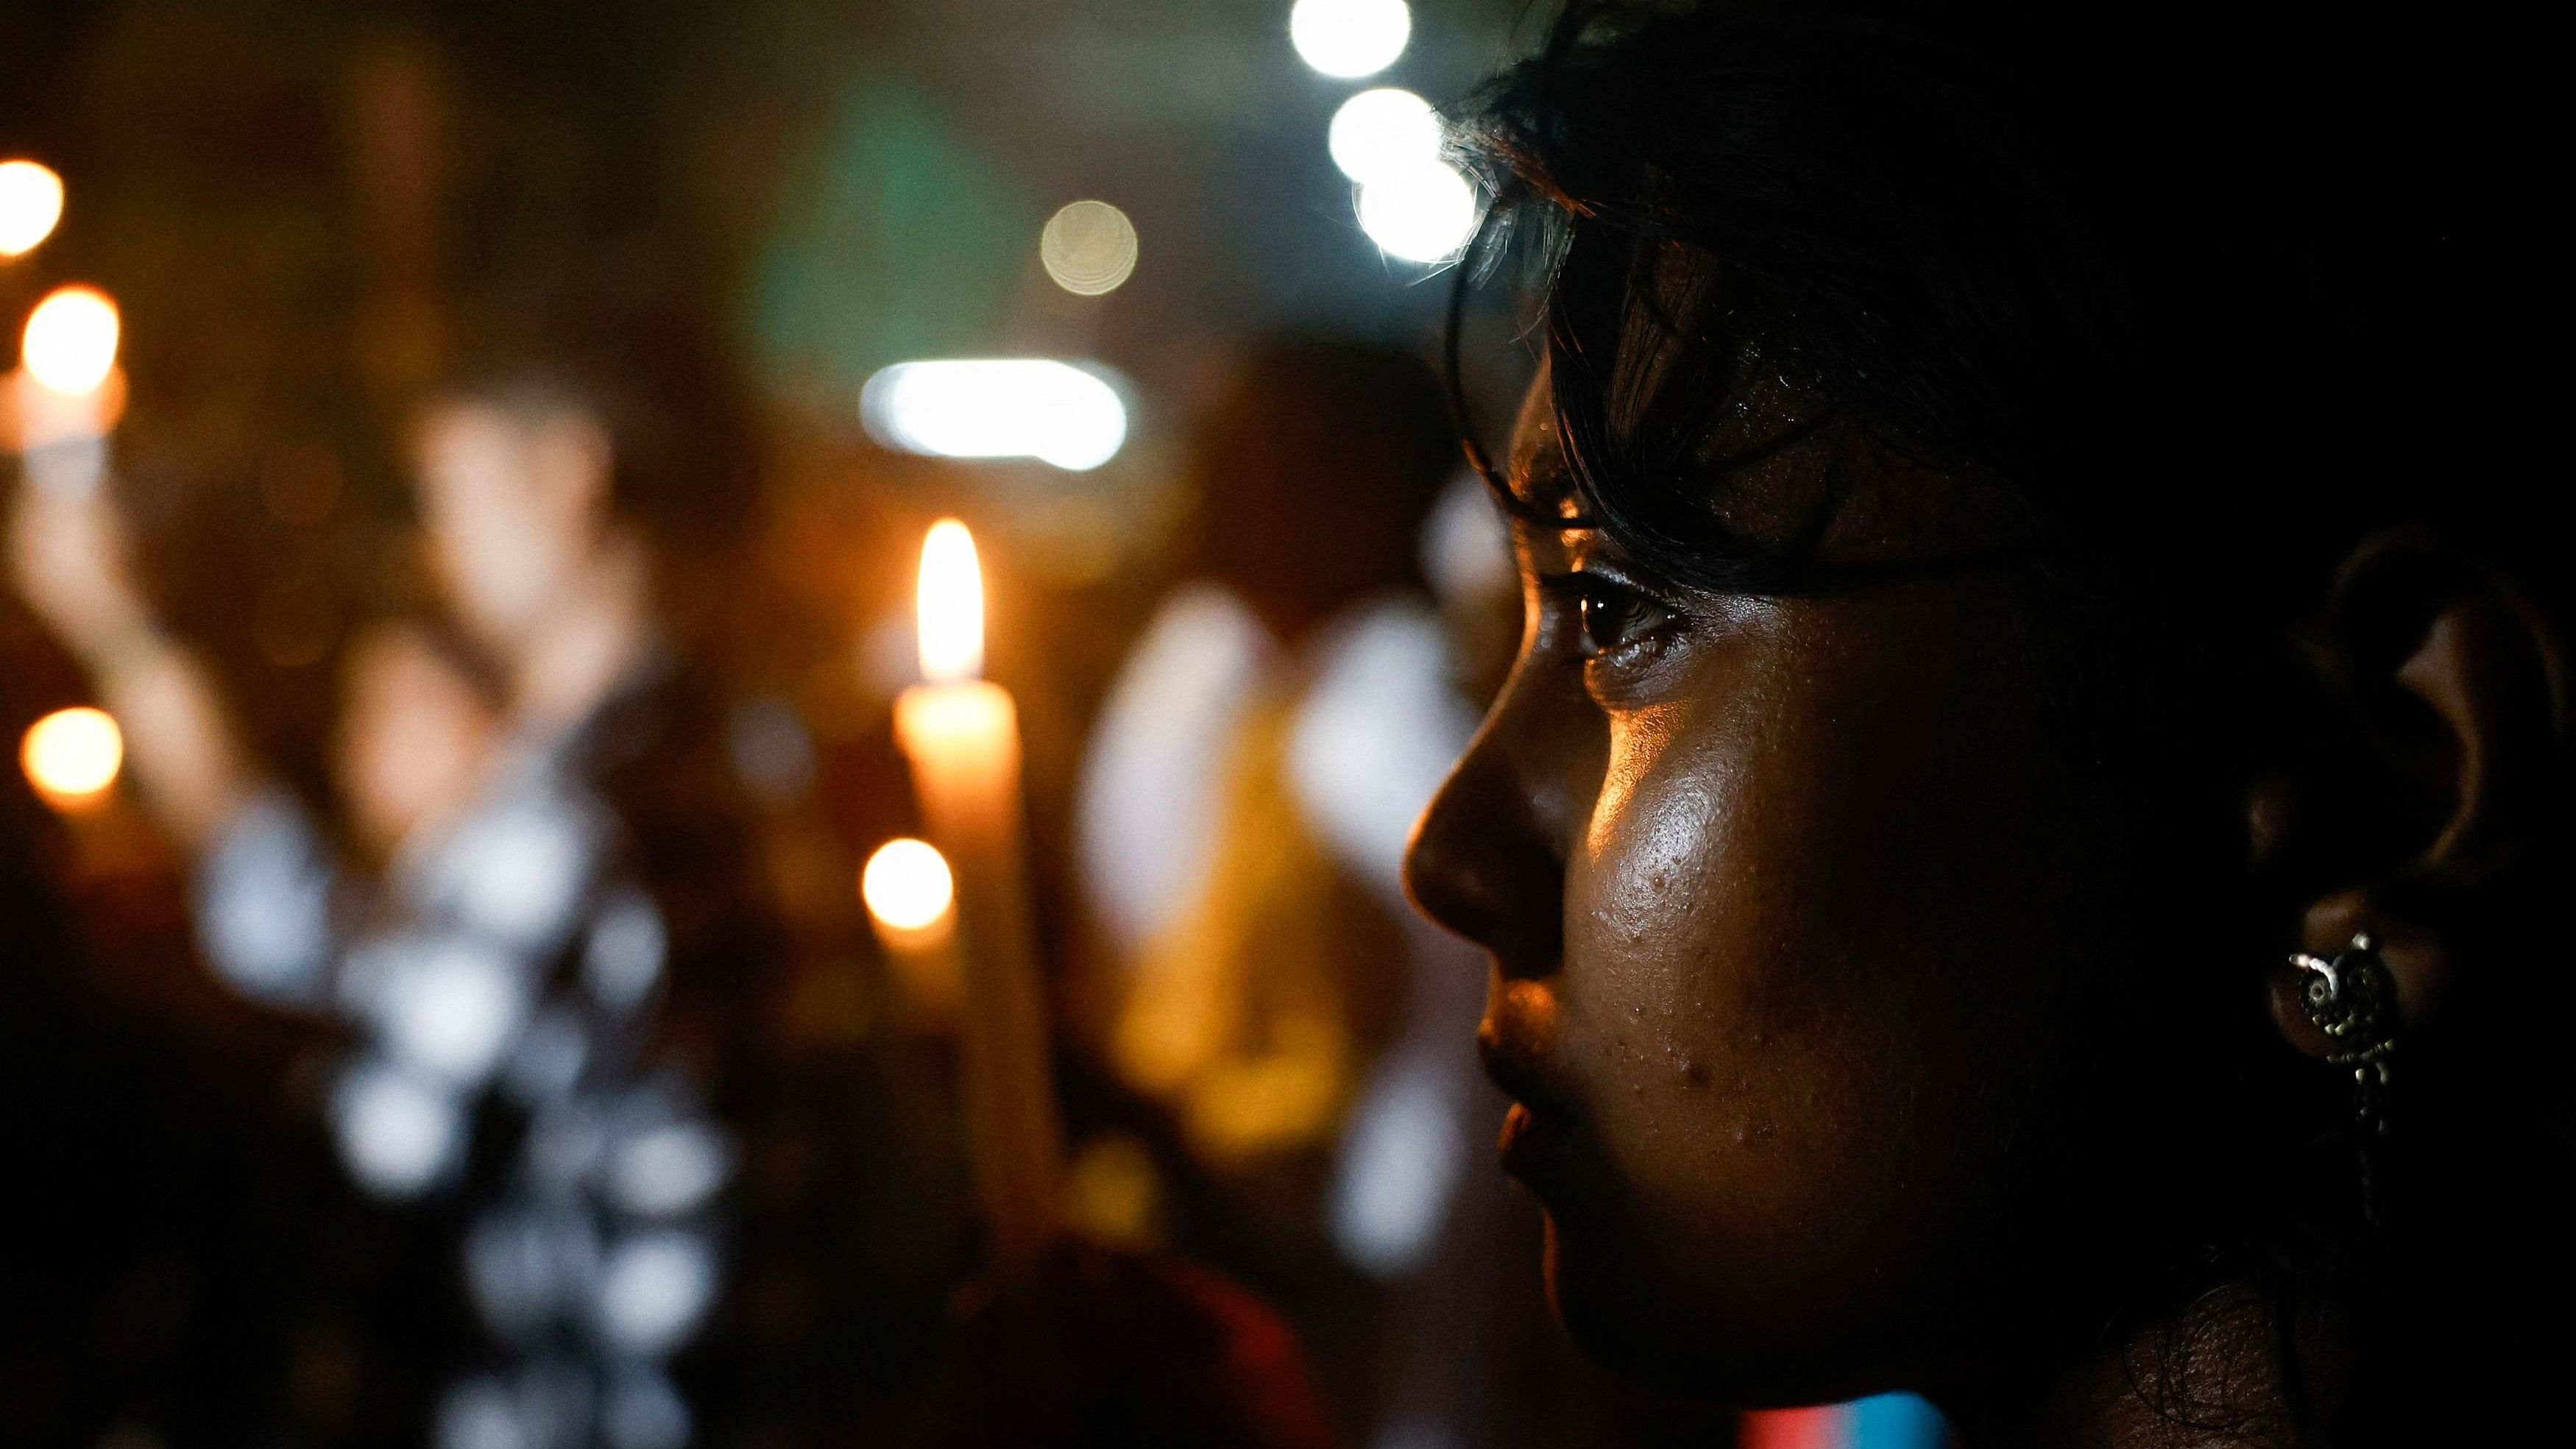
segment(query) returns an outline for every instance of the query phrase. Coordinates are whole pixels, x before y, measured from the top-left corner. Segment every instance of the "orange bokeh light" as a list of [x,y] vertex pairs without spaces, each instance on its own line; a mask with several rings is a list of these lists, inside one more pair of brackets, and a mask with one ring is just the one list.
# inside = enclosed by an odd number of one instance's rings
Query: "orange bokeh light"
[[106,711],[84,706],[57,710],[36,721],[22,738],[21,761],[26,777],[39,794],[57,806],[73,806],[96,799],[116,782],[124,760],[124,744],[120,727]]

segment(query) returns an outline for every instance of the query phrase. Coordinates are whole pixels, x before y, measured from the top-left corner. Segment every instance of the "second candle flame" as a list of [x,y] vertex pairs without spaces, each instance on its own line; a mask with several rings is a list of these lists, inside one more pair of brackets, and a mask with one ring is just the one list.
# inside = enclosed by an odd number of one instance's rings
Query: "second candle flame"
[[967,526],[955,519],[943,519],[931,528],[923,546],[917,591],[917,624],[920,667],[924,679],[935,684],[949,684],[980,678],[984,662],[984,601],[977,551]]

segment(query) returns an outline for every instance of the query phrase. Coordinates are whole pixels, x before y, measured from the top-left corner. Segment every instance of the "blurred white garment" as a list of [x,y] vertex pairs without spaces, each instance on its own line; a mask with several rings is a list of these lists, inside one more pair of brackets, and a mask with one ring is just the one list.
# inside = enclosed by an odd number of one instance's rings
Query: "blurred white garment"
[[377,983],[370,1016],[385,1049],[405,1066],[461,1088],[478,1088],[497,1071],[529,1013],[533,991],[525,964],[466,935],[406,931],[376,939],[365,946]]
[[1415,1267],[1426,1257],[1468,1156],[1454,1076],[1443,1060],[1419,1053],[1397,1055],[1365,1096],[1346,1133],[1330,1205],[1330,1225],[1336,1243],[1355,1264],[1379,1277],[1394,1277]]
[[1276,648],[1248,609],[1225,589],[1203,584],[1181,588],[1166,601],[1119,673],[1093,733],[1082,774],[1075,821],[1080,866],[1095,912],[1123,950],[1137,950],[1205,886],[1214,843],[1223,770],[1240,720],[1260,679],[1273,665]]
[[[1094,733],[1078,807],[1083,872],[1096,909],[1131,951],[1204,892],[1227,787],[1223,775],[1256,698],[1271,690],[1292,690],[1284,764],[1295,807],[1312,834],[1398,923],[1414,921],[1402,894],[1401,865],[1412,827],[1473,735],[1477,714],[1456,692],[1447,638],[1437,614],[1421,602],[1396,596],[1365,605],[1324,631],[1295,659],[1281,655],[1245,607],[1213,585],[1176,592],[1129,660]],[[1435,1241],[1469,1152],[1461,1083],[1475,1080],[1447,977],[1472,986],[1472,977],[1427,930],[1408,930],[1417,1022],[1373,1073],[1342,1137],[1325,1223],[1346,1256],[1373,1275],[1394,1278],[1419,1266]],[[1451,550],[1454,568],[1468,568],[1475,548],[1496,548],[1488,503],[1484,528]]]
[[[195,891],[199,932],[223,979],[254,1000],[337,1015],[358,1029],[362,1044],[326,1102],[331,1132],[350,1176],[368,1193],[400,1201],[451,1188],[464,1198],[469,1224],[459,1250],[467,1294],[507,1370],[462,1380],[442,1402],[433,1437],[447,1449],[680,1449],[690,1435],[690,1413],[660,1369],[702,1327],[720,1286],[718,1197],[736,1169],[734,1144],[673,1069],[646,1056],[669,965],[668,925],[651,896],[625,872],[627,843],[596,782],[601,752],[617,744],[615,703],[573,731],[521,745],[452,826],[406,843],[387,880],[375,886],[342,873],[317,822],[289,796],[271,796],[239,814],[202,861]],[[470,1141],[479,1115],[495,1095],[527,1115],[516,1158],[488,1177]]]
[[235,991],[271,1006],[310,1007],[323,995],[336,942],[333,919],[337,878],[301,808],[288,796],[271,792],[252,801],[240,811],[199,863],[193,890],[199,940],[215,970]]
[[1309,819],[1349,869],[1380,891],[1391,911],[1410,912],[1401,890],[1401,864],[1413,826],[1474,734],[1478,717],[1452,688],[1449,655],[1437,616],[1409,601],[1391,600],[1374,606],[1328,638],[1288,741],[1288,770]]

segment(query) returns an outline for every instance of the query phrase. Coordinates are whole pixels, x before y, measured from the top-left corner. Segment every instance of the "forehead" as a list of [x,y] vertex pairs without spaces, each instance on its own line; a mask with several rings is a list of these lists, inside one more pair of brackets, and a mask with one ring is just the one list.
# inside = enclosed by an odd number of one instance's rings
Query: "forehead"
[[1571,482],[1554,407],[1549,369],[1543,364],[1522,398],[1515,419],[1508,455],[1506,477],[1514,495],[1535,506],[1564,516],[1573,505]]

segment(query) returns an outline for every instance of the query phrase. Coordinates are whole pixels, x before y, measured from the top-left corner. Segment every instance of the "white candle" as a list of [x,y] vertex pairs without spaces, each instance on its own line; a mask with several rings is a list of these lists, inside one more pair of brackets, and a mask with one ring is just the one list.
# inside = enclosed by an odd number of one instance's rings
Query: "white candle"
[[1008,692],[982,678],[983,590],[972,539],[962,524],[949,519],[933,527],[923,549],[918,602],[923,683],[903,691],[895,706],[896,736],[910,763],[926,834],[947,860],[954,878],[963,992],[960,1033],[968,1129],[979,1203],[986,1217],[996,1269],[1008,1274],[1032,1264],[1055,1235],[1062,1148],[1052,1079],[1046,1005],[1035,951],[1021,828],[1021,750],[1014,703]]

